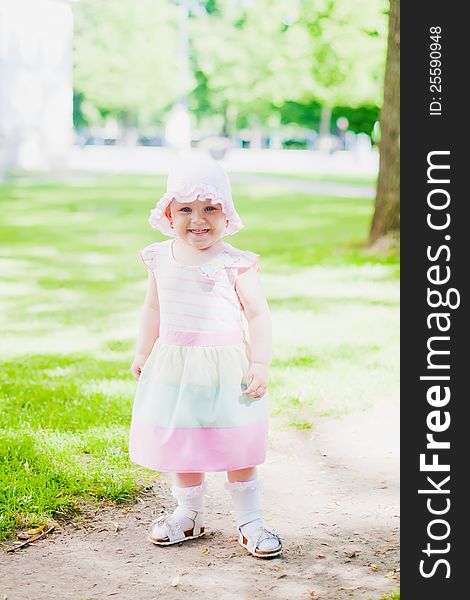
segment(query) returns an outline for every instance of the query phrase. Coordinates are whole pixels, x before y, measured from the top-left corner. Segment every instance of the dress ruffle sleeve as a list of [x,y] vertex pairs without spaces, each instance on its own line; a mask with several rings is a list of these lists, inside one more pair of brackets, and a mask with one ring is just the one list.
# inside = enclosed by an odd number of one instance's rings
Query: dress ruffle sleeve
[[246,251],[239,250],[231,247],[230,249],[225,251],[210,262],[200,266],[199,270],[203,277],[209,280],[218,281],[222,276],[222,272],[226,270],[229,274],[230,280],[234,285],[239,275],[245,272],[252,267],[259,271],[258,265],[259,255]]
[[237,269],[237,276],[245,272],[252,267],[257,271],[259,271],[259,263],[260,255],[253,253],[249,251],[244,251],[239,255],[238,259],[233,266]]
[[143,263],[149,270],[154,271],[157,265],[158,243],[154,243],[149,245],[143,249],[139,253],[140,257]]

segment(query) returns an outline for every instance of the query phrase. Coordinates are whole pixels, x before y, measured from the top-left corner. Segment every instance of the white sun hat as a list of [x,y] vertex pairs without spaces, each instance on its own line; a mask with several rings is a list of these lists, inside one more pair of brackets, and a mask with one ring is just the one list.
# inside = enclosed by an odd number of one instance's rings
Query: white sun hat
[[167,188],[165,194],[161,197],[156,206],[151,212],[149,219],[150,225],[168,236],[174,236],[174,230],[170,227],[170,223],[165,214],[165,210],[173,199],[182,203],[188,203],[198,200],[203,201],[208,199],[213,204],[221,204],[228,223],[223,235],[231,235],[237,232],[244,226],[233,204],[229,179],[223,167],[216,161],[210,158],[190,154],[178,160],[171,168],[167,179]]

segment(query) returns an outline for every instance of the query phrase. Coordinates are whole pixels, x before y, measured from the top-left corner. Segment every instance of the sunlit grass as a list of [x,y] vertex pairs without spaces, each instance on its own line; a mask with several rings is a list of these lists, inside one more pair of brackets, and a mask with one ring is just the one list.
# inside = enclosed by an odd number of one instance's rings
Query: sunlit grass
[[[148,214],[163,190],[164,178],[122,176],[77,178],[67,184],[33,183],[24,178],[0,187],[1,290],[0,313],[2,368],[0,378],[0,537],[8,535],[12,528],[74,513],[83,499],[126,500],[136,494],[147,472],[130,465],[127,452],[128,433],[135,383],[129,373],[146,276],[137,251],[147,244],[164,238],[146,225]],[[246,228],[227,242],[260,253],[263,282],[272,309],[275,342],[270,395],[273,426],[313,427],[318,415],[338,415],[372,406],[379,399],[396,398],[398,374],[398,256],[370,255],[364,248],[372,210],[371,200],[320,197],[265,185],[236,186],[233,193]]]
[[264,281],[273,315],[275,346],[272,374],[273,413],[294,423],[302,416],[303,422],[313,422],[315,415],[338,415],[355,410],[368,409],[377,399],[396,398],[398,383],[398,290],[392,266],[315,267],[283,276],[266,274]]
[[[388,594],[382,596],[377,600],[400,600],[400,591],[396,592],[393,591]],[[368,599],[371,600],[373,599]]]

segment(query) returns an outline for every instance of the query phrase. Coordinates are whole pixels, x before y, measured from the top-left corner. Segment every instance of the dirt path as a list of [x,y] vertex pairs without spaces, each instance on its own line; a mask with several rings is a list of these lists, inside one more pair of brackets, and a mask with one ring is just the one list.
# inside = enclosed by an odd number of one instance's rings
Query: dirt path
[[210,492],[207,498],[207,535],[203,538],[172,547],[160,548],[149,543],[145,536],[149,523],[163,509],[172,508],[173,502],[166,480],[155,483],[155,495],[148,495],[131,507],[91,512],[81,524],[63,526],[45,539],[15,553],[2,553],[0,568],[0,597],[4,600],[99,600],[109,598],[140,600],[161,597],[169,600],[201,596],[206,600],[255,600],[269,598],[275,600],[311,600],[376,599],[388,591],[398,588],[398,418],[394,407],[382,407],[371,413],[358,414],[339,420],[321,418],[313,431],[271,431],[268,461],[258,469],[264,484],[262,496],[266,519],[282,533],[285,552],[278,558],[264,561],[253,557],[237,544],[223,474],[208,474]]

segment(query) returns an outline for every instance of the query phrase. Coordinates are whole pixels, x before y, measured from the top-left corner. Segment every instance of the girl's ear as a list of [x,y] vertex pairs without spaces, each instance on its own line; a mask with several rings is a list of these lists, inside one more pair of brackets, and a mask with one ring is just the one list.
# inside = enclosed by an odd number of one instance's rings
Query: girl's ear
[[164,213],[168,220],[170,221],[172,220],[170,207],[169,204],[166,208]]

